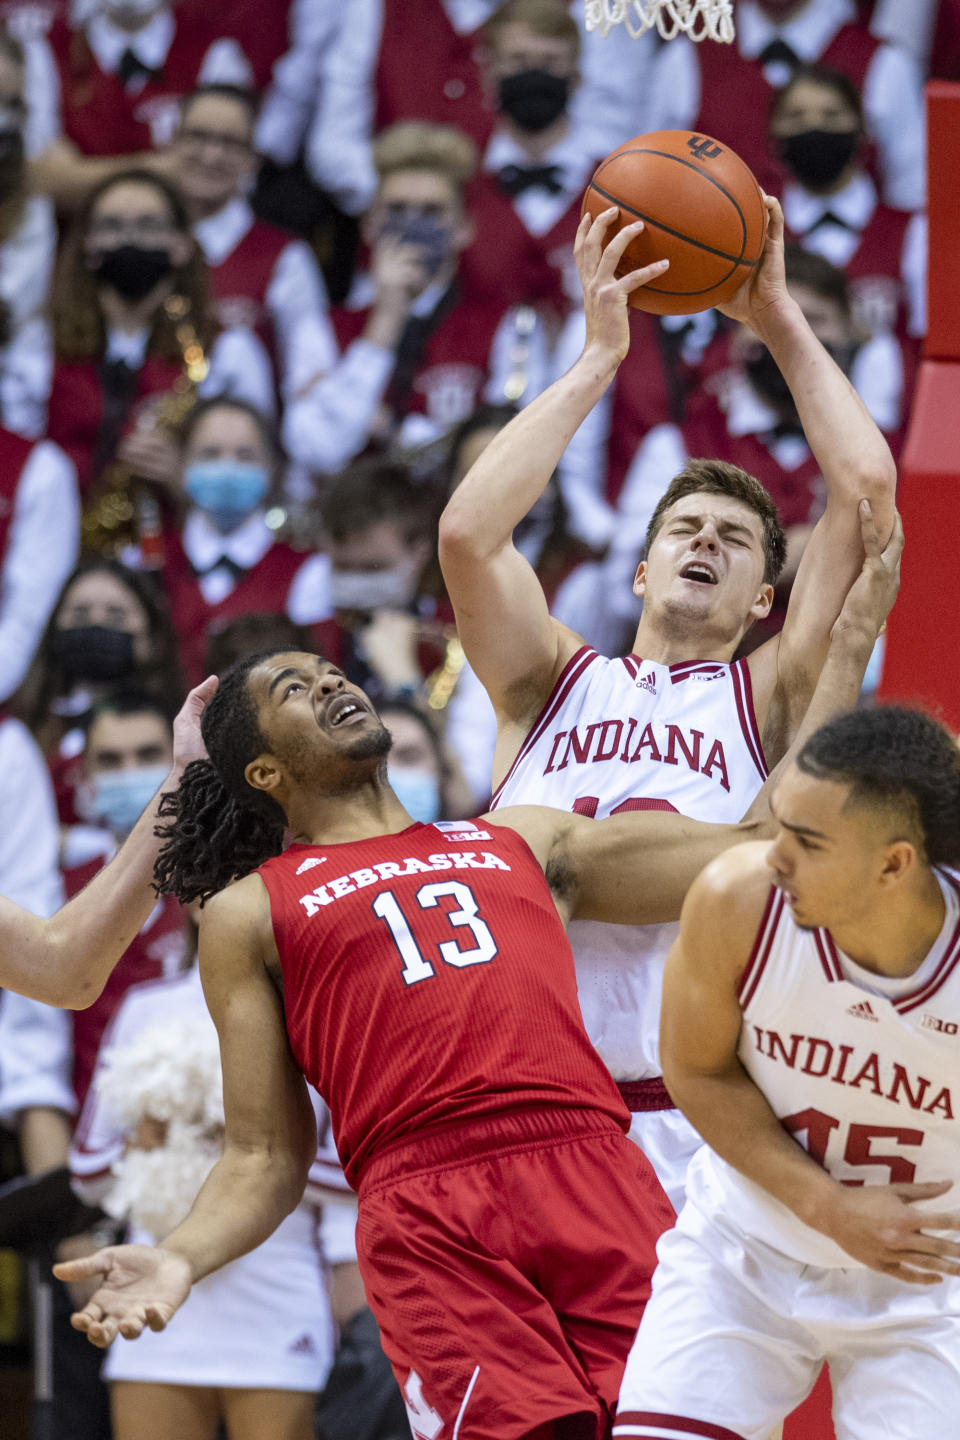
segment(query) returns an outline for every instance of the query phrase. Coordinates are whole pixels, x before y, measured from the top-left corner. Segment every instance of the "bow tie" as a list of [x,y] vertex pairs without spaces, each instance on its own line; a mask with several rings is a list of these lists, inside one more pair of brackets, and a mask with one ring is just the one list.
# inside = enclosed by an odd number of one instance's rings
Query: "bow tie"
[[778,38],[768,43],[759,54],[758,59],[762,65],[781,63],[792,69],[796,68],[800,63],[800,58],[792,48],[784,41]]
[[820,227],[826,224],[830,224],[854,233],[858,228],[851,224],[847,221],[830,210],[825,210],[809,229],[806,233],[811,234]]
[[233,581],[237,583],[248,573],[248,569],[244,567],[227,555],[220,555],[215,562],[202,568],[194,567],[194,572],[198,579],[207,577],[218,571],[223,571],[229,574]]
[[548,165],[525,167],[509,163],[498,172],[497,179],[501,189],[512,199],[530,189],[543,189],[552,194],[560,194],[564,189],[561,167],[552,164]]
[[131,49],[127,47],[122,54],[117,70],[118,79],[126,86],[132,81],[142,79],[144,83],[152,80],[157,81],[161,80],[163,75],[162,69],[157,69],[149,66],[142,62]]

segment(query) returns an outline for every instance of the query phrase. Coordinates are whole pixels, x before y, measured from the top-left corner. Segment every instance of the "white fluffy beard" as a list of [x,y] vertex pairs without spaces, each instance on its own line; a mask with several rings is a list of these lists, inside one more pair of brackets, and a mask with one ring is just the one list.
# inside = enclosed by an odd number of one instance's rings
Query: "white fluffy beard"
[[152,1150],[131,1148],[112,1166],[114,1180],[101,1203],[108,1214],[124,1219],[160,1241],[186,1217],[204,1181],[218,1159],[221,1149],[221,1137],[214,1137],[199,1125],[175,1118],[169,1121],[165,1144]]

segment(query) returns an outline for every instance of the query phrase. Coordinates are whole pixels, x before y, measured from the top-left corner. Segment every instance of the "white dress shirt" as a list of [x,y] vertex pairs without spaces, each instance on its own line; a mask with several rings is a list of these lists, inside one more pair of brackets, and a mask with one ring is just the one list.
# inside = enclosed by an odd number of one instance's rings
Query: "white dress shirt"
[[[873,216],[879,200],[876,187],[866,171],[857,171],[842,189],[828,196],[815,195],[792,180],[785,186],[782,201],[787,226],[799,239],[804,248],[820,255],[843,270],[860,244],[861,235]],[[899,274],[906,292],[909,334],[922,336],[926,328],[926,214],[915,211],[906,227]],[[845,223],[838,224],[822,218],[829,213]]]
[[347,14],[347,9],[341,0],[292,0],[288,20],[290,47],[274,64],[270,84],[263,99],[256,127],[255,146],[259,154],[268,156],[281,166],[292,163],[299,152],[325,83],[327,57]]
[[[197,389],[201,397],[225,395],[244,400],[266,414],[273,416],[276,406],[271,363],[263,346],[256,336],[247,329],[238,327],[221,330],[209,351],[209,373]],[[107,332],[106,355],[107,361],[122,360],[134,370],[143,365],[149,339],[149,331],[133,333],[111,329]]]
[[[236,587],[237,579],[230,567],[216,563],[225,558],[247,572],[262,560],[275,541],[274,531],[266,524],[264,510],[258,509],[234,530],[226,533],[220,531],[205,512],[192,506],[187,513],[181,537],[185,554],[198,575],[198,583],[206,603],[212,606],[222,603]],[[296,623],[309,625],[328,618],[333,614],[330,596],[330,562],[327,554],[306,555],[292,582],[288,593],[286,612]]]
[[[267,288],[265,300],[275,334],[284,398],[288,399],[310,381],[332,368],[338,357],[336,337],[328,315],[328,301],[323,278],[312,251],[305,241],[292,238],[279,254]],[[193,231],[210,266],[217,267],[228,258],[257,222],[254,213],[246,199],[236,195],[217,212],[195,223]]]
[[[335,474],[368,445],[395,366],[396,351],[381,348],[360,336],[351,342],[336,365],[305,391],[292,399],[285,407],[282,438],[289,457],[312,472]],[[543,321],[528,307],[514,307],[505,313],[495,333],[491,347],[483,398],[493,402],[506,400],[510,380],[516,377],[521,354],[525,387],[518,403],[525,404],[543,389],[548,377],[548,340]],[[430,443],[467,415],[410,413],[402,421],[397,439],[404,446]],[[346,302],[347,308],[364,310],[374,302],[374,281],[368,273],[357,274]],[[427,316],[436,308],[445,288],[442,282],[433,282],[412,302],[411,315]],[[525,326],[528,316],[533,325],[530,333],[518,341],[518,322]]]
[[[26,728],[15,719],[0,721],[0,892],[37,915],[51,915],[63,902],[63,886],[57,863],[59,830],[51,779],[38,748]],[[0,994],[0,1118],[8,1120],[30,1105],[49,1105],[71,1113],[75,1104],[68,1081],[71,1039],[70,1018],[68,1012],[40,1004],[8,990]]]
[[[867,69],[862,96],[867,133],[877,144],[885,200],[898,208],[910,210],[923,207],[925,192],[925,129],[922,70],[907,50],[883,44],[874,54]],[[736,15],[736,45],[743,58],[754,59],[773,40],[782,39],[804,63],[815,63],[843,25],[857,20],[856,0],[810,0],[794,17],[777,23],[757,6],[754,0],[739,0]],[[696,45],[683,36],[663,46],[651,72],[650,127],[688,129],[694,124],[701,105],[701,78]],[[789,66],[778,63],[766,66],[767,79],[772,86],[782,85],[790,76]],[[765,125],[765,116],[750,116],[750,124]]]
[[567,135],[534,161],[529,152],[506,132],[498,130],[492,136],[482,161],[484,170],[494,174],[510,164],[525,168],[535,164],[556,166],[562,190],[553,192],[544,187],[530,187],[512,199],[513,208],[529,233],[538,237],[547,233],[581,195],[596,165],[598,156],[585,149],[579,133],[572,124]]
[[[0,570],[0,701],[6,700],[23,681],[64,582],[76,563],[79,547],[79,505],[75,467],[63,450],[47,439],[35,445],[26,462],[14,501],[14,511]],[[0,884],[0,893],[8,893]]]

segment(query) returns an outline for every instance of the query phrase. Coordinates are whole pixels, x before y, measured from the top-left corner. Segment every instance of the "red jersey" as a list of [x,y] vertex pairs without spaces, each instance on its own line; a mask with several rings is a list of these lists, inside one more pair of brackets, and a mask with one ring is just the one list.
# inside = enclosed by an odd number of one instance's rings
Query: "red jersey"
[[597,1111],[625,1131],[630,1121],[614,1084],[587,1037],[579,1008],[572,954],[544,874],[525,841],[509,828],[467,820],[409,827],[401,832],[334,846],[296,844],[258,869],[268,891],[283,978],[287,1027],[293,1056],[329,1106],[336,1145],[348,1180],[355,1188],[366,1164],[387,1146],[444,1130],[455,1134],[464,1123],[531,1111]]

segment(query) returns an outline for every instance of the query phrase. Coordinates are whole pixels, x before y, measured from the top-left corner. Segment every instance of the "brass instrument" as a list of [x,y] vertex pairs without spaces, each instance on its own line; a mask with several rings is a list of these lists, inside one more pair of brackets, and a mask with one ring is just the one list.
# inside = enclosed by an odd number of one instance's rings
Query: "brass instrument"
[[[115,557],[127,546],[140,544],[145,568],[159,568],[163,562],[160,508],[151,487],[138,479],[124,462],[115,460],[105,468],[84,508],[81,523],[82,548]],[[171,295],[164,303],[165,312],[174,325],[175,336],[181,351],[183,369],[169,390],[156,397],[153,409],[154,422],[174,433],[196,402],[198,388],[209,372],[209,363],[190,316],[190,304],[185,296]]]
[[428,708],[436,712],[444,710],[452,697],[466,660],[465,654],[455,626],[426,621],[422,624],[420,638],[434,642],[438,641],[444,645],[443,661],[422,682]]

